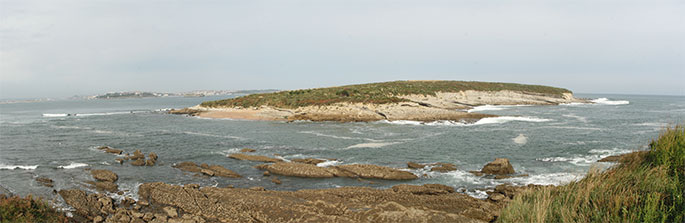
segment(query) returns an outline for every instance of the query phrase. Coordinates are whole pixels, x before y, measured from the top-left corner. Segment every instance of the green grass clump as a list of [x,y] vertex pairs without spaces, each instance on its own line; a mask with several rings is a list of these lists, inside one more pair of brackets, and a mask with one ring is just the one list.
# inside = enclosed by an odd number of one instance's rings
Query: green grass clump
[[639,152],[633,153],[622,159],[620,164],[605,171],[591,170],[589,174],[579,181],[558,187],[527,191],[518,196],[502,210],[498,222],[685,222],[685,128],[679,125],[672,128],[668,128],[662,132],[658,139],[651,141],[649,152]]
[[295,108],[305,106],[312,106],[329,105],[342,102],[380,104],[409,101],[395,96],[416,94],[423,95],[434,95],[438,92],[456,92],[468,90],[487,91],[494,91],[507,90],[541,94],[556,97],[562,97],[563,93],[571,93],[566,89],[535,85],[528,85],[508,83],[478,82],[452,81],[394,81],[388,82],[353,85],[325,88],[308,89],[249,95],[237,98],[214,101],[203,102],[201,105],[205,107],[258,107],[264,105],[285,108]]
[[46,202],[40,199],[34,199],[30,195],[25,198],[17,197],[19,196],[7,197],[0,194],[0,222],[4,223],[17,222],[24,222],[29,223],[34,222],[38,223],[47,222],[68,222],[68,218],[63,213],[58,211],[53,208]]

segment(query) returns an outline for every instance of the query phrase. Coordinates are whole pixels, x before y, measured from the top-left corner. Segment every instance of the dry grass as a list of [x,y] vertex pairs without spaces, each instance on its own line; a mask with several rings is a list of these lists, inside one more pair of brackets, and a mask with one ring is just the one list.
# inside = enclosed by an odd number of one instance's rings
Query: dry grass
[[657,140],[653,140],[648,153],[634,153],[623,159],[620,164],[603,172],[593,169],[582,180],[558,187],[541,189],[536,191],[528,191],[517,197],[503,210],[498,221],[503,222],[685,222],[685,216],[685,135],[685,127],[677,126],[663,131]]
[[7,197],[3,195],[0,195],[0,222],[5,223],[15,222],[30,223],[34,222],[38,223],[47,222],[52,222],[56,223],[63,222],[68,222],[67,218],[63,213],[58,211],[53,208],[46,202],[40,199],[35,199],[30,195],[25,198],[22,198],[17,196],[11,197]]

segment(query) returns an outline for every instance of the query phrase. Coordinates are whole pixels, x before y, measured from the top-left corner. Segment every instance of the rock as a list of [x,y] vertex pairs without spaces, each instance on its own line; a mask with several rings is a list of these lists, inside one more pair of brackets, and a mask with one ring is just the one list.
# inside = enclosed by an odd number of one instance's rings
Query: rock
[[407,165],[408,168],[413,169],[423,169],[426,165],[419,164],[414,162],[408,162]]
[[68,205],[74,208],[76,213],[77,214],[85,217],[99,215],[100,211],[98,207],[98,196],[93,194],[89,195],[84,191],[76,189],[71,189],[69,190],[60,190],[58,193]]
[[289,162],[278,162],[271,165],[261,165],[256,167],[261,169],[266,170],[272,174],[275,174],[287,176],[303,177],[316,178],[330,178],[336,176],[330,172],[326,168],[308,164]]
[[236,178],[241,178],[242,176],[236,173],[235,172],[218,165],[210,165],[209,168],[213,173],[214,171],[215,176],[225,177]]
[[99,181],[103,181],[114,182],[118,180],[118,178],[117,174],[109,170],[91,170],[91,173],[92,177]]
[[281,184],[282,183],[278,178],[274,177],[271,181],[276,184]]
[[174,218],[178,216],[177,210],[175,208],[167,206],[168,207],[164,207],[163,210],[167,215],[169,217]]
[[122,158],[115,158],[115,162],[120,163],[118,164],[123,164],[124,163],[124,159]]
[[294,159],[290,161],[294,162],[308,164],[317,165],[317,164],[325,162],[326,160],[321,159],[309,158],[305,158],[303,159]]
[[402,184],[400,185],[396,185],[392,187],[392,191],[399,193],[409,193],[417,195],[434,195],[452,193],[454,192],[454,189],[448,186],[442,185],[438,186],[434,185],[428,186],[424,185],[422,186]]
[[132,160],[145,159],[145,157],[143,153],[139,150],[135,150],[132,157],[131,155],[130,158]]
[[283,160],[275,158],[268,157],[259,155],[251,155],[235,153],[236,154],[233,154],[229,155],[229,158],[241,160],[255,161],[264,162],[270,162],[274,163],[279,162],[283,162]]
[[156,161],[151,159],[149,159],[145,161],[145,165],[148,166],[154,166]]
[[143,159],[137,159],[133,161],[132,160],[131,165],[136,166],[144,166],[146,165],[146,161]]
[[266,191],[260,187],[248,189],[207,187],[195,188],[159,183],[144,183],[139,188],[139,199],[149,200],[162,207],[167,206],[175,207],[184,212],[182,219],[200,221],[190,216],[196,216],[219,222],[408,222],[490,222],[495,220],[501,206],[488,201],[481,200],[457,193],[448,193],[443,190],[421,186],[409,186],[410,190],[378,189],[363,187],[347,187],[327,189],[313,189],[294,191]]
[[104,219],[104,218],[98,215],[99,216],[94,217],[93,219],[93,223],[99,223],[105,220]]
[[104,146],[97,148],[100,150],[102,150],[107,153],[110,153],[119,155],[123,153],[123,151],[118,149],[114,149],[110,147],[106,146]]
[[496,175],[511,174],[515,173],[513,167],[510,163],[508,159],[504,158],[496,158],[495,161],[491,162],[487,164],[482,168],[481,172],[485,174],[492,174]]
[[109,192],[114,193],[118,191],[118,185],[115,184],[115,183],[107,181],[95,181],[97,182],[91,181],[87,181],[88,184],[95,186],[96,189],[100,191],[105,191]]
[[526,174],[522,174],[518,175],[495,175],[494,179],[505,179],[517,177],[527,177],[530,175]]
[[379,179],[392,180],[411,180],[419,178],[410,172],[399,170],[393,168],[387,167],[368,164],[353,164],[349,165],[344,165],[332,167],[341,170],[344,172],[352,173],[358,177],[367,178]]
[[636,156],[643,156],[649,153],[649,151],[635,151],[637,152],[633,152],[625,154],[616,155],[605,157],[597,161],[598,162],[622,162],[625,160],[631,160],[631,157]]
[[447,163],[436,163],[437,166],[432,167],[431,170],[432,171],[443,172],[447,172],[457,170],[457,169],[456,165]]
[[249,190],[256,191],[265,191],[267,190],[263,187],[256,186],[254,187],[250,187]]
[[270,176],[270,172],[268,171],[264,171],[263,174],[263,176]]
[[210,176],[214,176],[215,175],[214,172],[208,169],[202,169],[200,172],[203,174]]
[[216,176],[225,177],[238,178],[242,177],[242,176],[230,170],[218,165],[209,165],[204,163],[199,166],[193,162],[183,162],[179,164],[173,166],[185,171],[201,173],[208,176]]
[[499,193],[496,193],[492,194],[492,195],[488,197],[488,199],[496,202],[502,201],[508,198],[504,195]]
[[250,152],[254,152],[257,150],[249,148],[248,148],[244,148],[240,150],[240,152],[245,153]]
[[150,160],[154,160],[156,163],[157,158],[158,160],[158,155],[155,153],[154,152],[150,152],[148,155],[148,157]]
[[46,177],[39,177],[35,179],[37,180],[36,181],[43,186],[48,187],[53,187],[54,185],[54,181]]

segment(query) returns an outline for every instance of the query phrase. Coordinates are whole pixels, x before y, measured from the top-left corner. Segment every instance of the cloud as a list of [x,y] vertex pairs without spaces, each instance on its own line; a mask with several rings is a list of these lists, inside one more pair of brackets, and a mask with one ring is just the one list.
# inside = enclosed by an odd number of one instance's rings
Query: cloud
[[576,1],[572,3],[540,1],[519,2],[449,1],[204,1],[13,1],[1,0],[0,12],[0,97],[42,97],[56,95],[88,94],[120,90],[141,90],[174,91],[204,89],[276,88],[285,89],[400,79],[450,79],[500,81],[546,84],[569,88],[576,91],[632,93],[637,85],[648,82],[650,89],[641,89],[641,93],[685,94],[682,86],[685,67],[685,31],[682,27],[684,4],[676,1]]

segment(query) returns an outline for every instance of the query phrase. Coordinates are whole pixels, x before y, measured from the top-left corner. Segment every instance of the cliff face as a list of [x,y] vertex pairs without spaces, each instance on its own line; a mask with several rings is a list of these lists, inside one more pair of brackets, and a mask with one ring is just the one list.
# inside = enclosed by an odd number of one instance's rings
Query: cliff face
[[542,86],[498,83],[442,81],[402,81],[338,87],[290,91],[256,95],[203,103],[190,109],[200,111],[196,114],[203,117],[263,120],[285,120],[338,121],[342,122],[357,121],[399,120],[428,121],[446,120],[468,122],[473,122],[492,115],[469,113],[465,110],[482,105],[555,105],[565,103],[587,102],[583,100],[574,98],[572,93],[565,89]]

